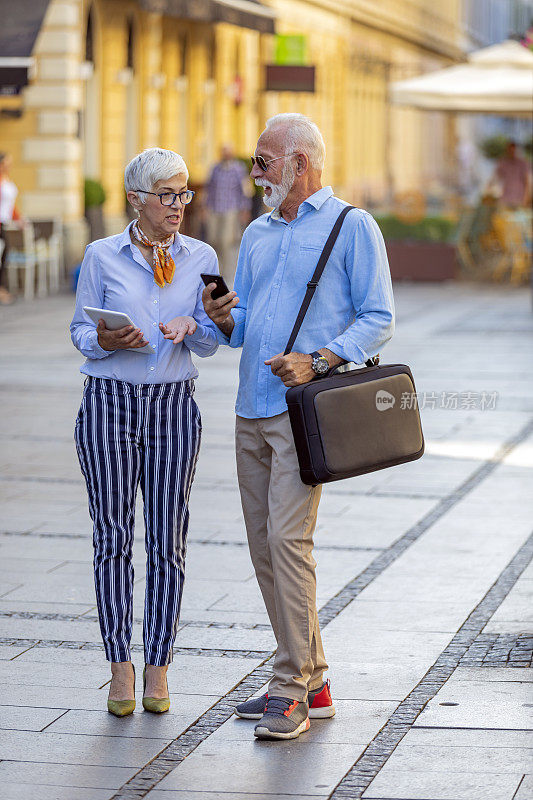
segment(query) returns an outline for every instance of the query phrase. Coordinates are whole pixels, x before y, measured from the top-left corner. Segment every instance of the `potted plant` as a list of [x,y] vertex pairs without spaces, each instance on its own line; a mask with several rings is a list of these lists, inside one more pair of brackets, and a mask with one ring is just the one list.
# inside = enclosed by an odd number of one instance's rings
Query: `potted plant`
[[376,216],[376,220],[383,234],[386,244],[392,279],[397,280],[430,281],[442,281],[457,277],[456,249],[453,242],[456,226],[455,222],[445,216],[427,216],[411,222],[400,219],[394,215]]
[[105,234],[103,212],[103,208],[106,198],[105,190],[100,182],[94,179],[86,178],[84,182],[84,194],[85,216],[89,225],[90,235],[90,241],[103,238]]

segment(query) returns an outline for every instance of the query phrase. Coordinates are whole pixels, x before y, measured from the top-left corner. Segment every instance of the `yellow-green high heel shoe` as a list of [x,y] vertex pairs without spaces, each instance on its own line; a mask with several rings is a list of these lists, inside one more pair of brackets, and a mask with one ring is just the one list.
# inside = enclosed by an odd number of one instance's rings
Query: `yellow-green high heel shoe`
[[[131,700],[112,700],[108,698],[107,703],[108,712],[118,717],[123,717],[132,714],[136,706],[136,702],[135,699]],[[135,668],[133,664],[132,665],[134,676],[134,686],[135,684]]]
[[[146,682],[145,667],[143,670],[143,695],[142,703],[145,710],[154,713],[159,714],[168,711],[170,707],[170,701],[169,696],[163,698],[145,697],[144,692],[146,688]],[[168,691],[168,680],[167,682],[167,693]]]

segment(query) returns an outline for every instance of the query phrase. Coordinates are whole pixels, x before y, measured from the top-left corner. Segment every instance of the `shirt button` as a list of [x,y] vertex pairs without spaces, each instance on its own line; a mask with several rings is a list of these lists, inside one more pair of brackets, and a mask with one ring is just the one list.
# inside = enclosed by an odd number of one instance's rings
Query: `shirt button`
[[151,324],[153,324],[153,326],[157,326],[157,323],[155,321]]
[[150,371],[154,371],[155,369],[154,365],[153,367],[152,365],[150,368]]
[[156,299],[153,300],[154,304],[157,304],[158,302],[158,300]]

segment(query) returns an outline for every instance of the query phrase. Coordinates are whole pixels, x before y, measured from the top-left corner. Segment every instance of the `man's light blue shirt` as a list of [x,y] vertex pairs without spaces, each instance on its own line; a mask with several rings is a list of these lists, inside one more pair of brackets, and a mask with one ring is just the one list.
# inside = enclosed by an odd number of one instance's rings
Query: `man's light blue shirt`
[[[286,222],[276,210],[253,221],[244,233],[240,248],[234,287],[240,302],[232,312],[235,325],[230,339],[217,330],[219,342],[243,348],[240,364],[240,379],[236,405],[236,415],[248,418],[270,417],[287,411],[285,396],[287,388],[263,361],[284,351],[306,291],[327,238],[340,212],[347,204],[333,196],[332,188],[328,186],[311,195],[300,206],[293,222]],[[379,352],[394,331],[394,306],[390,273],[384,240],[375,220],[366,211],[355,209],[348,212],[293,348],[294,352],[309,353],[325,347],[347,361],[362,363]]]
[[[199,273],[219,274],[216,252],[208,245],[190,237],[177,234],[169,250],[176,267],[173,282],[161,288],[155,283],[153,271],[136,246],[130,240],[130,224],[122,233],[93,242],[86,249],[78,282],[75,313],[70,328],[73,344],[87,359],[80,369],[82,373],[97,377],[113,378],[133,384],[157,384],[182,381],[197,377],[198,372],[192,361],[191,351],[202,357],[211,356],[218,348],[215,326],[206,315],[201,298],[204,286]],[[83,311],[84,306],[102,308],[126,313],[137,327],[143,331],[145,339],[155,348],[155,354],[151,355],[125,350],[106,351],[98,345],[96,325]],[[196,332],[177,345],[165,339],[159,328],[159,322],[165,323],[177,316],[193,316],[198,325]]]

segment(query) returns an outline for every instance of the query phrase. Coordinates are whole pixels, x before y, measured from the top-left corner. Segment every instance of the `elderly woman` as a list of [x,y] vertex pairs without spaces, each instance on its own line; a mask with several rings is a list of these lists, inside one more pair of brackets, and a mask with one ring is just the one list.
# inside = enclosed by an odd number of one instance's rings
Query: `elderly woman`
[[[193,396],[196,371],[190,351],[203,358],[212,355],[217,348],[214,324],[206,317],[201,300],[203,285],[199,273],[218,273],[217,257],[211,246],[178,233],[184,212],[194,193],[187,188],[188,172],[183,158],[170,150],[151,148],[136,156],[125,169],[125,186],[128,200],[139,215],[122,233],[93,242],[86,249],[77,289],[76,308],[70,329],[73,343],[87,359],[80,369],[87,377],[75,429],[75,438],[81,469],[86,481],[93,524],[95,586],[102,638],[112,674],[107,710],[120,717],[132,713],[135,707],[135,674],[130,655],[133,579],[132,552],[136,493],[140,482],[144,504],[145,542],[147,557],[143,637],[145,661],[143,707],[158,714],[170,708],[166,670],[172,658],[183,587],[189,498],[200,444],[201,417]],[[96,326],[83,308],[87,307],[125,312],[135,325],[109,330],[101,318]],[[139,351],[149,343],[155,352]]]

